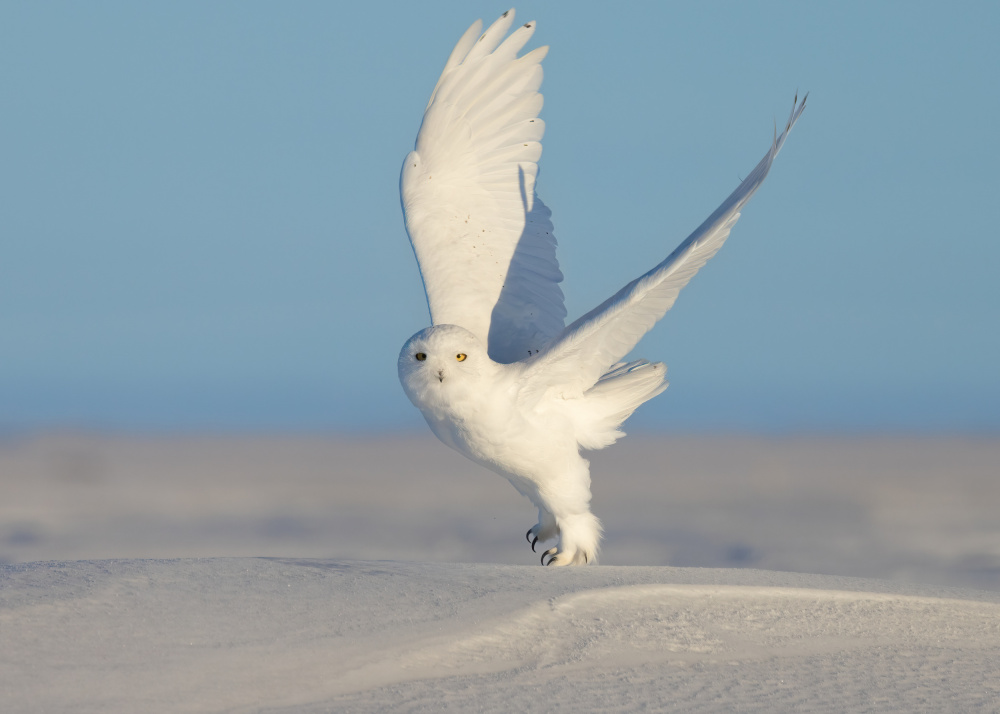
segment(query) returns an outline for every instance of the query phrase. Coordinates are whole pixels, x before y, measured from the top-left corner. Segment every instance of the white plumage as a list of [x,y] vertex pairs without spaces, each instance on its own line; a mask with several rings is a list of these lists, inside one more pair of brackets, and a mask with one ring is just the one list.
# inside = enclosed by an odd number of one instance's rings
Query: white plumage
[[398,360],[399,376],[405,392],[443,443],[505,477],[538,507],[539,519],[526,535],[532,544],[558,537],[558,544],[541,555],[543,564],[562,565],[592,563],[596,559],[601,533],[600,523],[590,511],[590,466],[579,450],[604,448],[623,435],[619,427],[638,406],[666,389],[665,364],[645,361],[621,362],[643,336],[671,307],[681,289],[723,245],[743,206],[761,183],[806,102],[796,102],[784,130],[755,169],[707,220],[658,265],[564,329],[565,312],[550,212],[534,194],[544,124],[540,118],[542,67],[546,46],[517,57],[535,30],[535,22],[526,23],[507,36],[515,15],[511,9],[480,35],[481,21],[475,22],[457,43],[429,100],[414,150],[404,160],[400,186],[405,223],[424,281],[433,326],[420,331],[405,343]]

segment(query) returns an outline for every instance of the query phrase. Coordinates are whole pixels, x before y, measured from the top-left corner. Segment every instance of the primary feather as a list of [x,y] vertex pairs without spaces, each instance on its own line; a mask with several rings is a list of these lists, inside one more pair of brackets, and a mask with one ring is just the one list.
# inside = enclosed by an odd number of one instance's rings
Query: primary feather
[[413,152],[404,161],[400,186],[405,222],[423,279],[433,325],[410,338],[399,355],[398,369],[404,390],[441,441],[501,475],[538,507],[538,523],[527,532],[530,544],[558,537],[558,545],[541,556],[556,565],[592,563],[596,557],[601,534],[600,522],[590,513],[590,466],[579,450],[604,448],[622,435],[620,426],[638,406],[666,389],[665,365],[644,360],[620,362],[674,303],[680,291],[724,244],[743,207],[762,182],[806,102],[795,100],[789,120],[762,160],[720,207],[661,263],[567,327],[550,213],[534,193],[544,125],[539,117],[544,47],[517,57],[536,27],[528,22],[508,35],[515,15],[511,9],[481,34],[478,20],[458,41],[431,95]]

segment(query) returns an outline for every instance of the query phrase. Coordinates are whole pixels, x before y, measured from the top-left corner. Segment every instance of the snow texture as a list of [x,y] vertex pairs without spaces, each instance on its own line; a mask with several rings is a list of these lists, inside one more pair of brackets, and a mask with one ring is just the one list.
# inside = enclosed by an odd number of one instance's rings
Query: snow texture
[[229,438],[60,435],[0,441],[0,547],[8,562],[0,567],[0,709],[4,712],[374,712],[379,711],[1000,712],[1000,593],[997,587],[997,478],[1000,444],[988,439],[640,439],[601,453],[614,487],[599,493],[610,527],[604,566],[578,569],[544,569],[510,528],[535,514],[495,478],[428,438],[350,441],[311,437]]
[[137,712],[634,711],[642,709],[711,712],[752,711],[996,711],[1000,697],[1000,596],[972,591],[924,590],[877,581],[746,570],[604,567],[567,571],[521,566],[241,558],[232,559],[51,562],[4,566],[0,591],[0,625],[3,635],[0,683],[6,712]]

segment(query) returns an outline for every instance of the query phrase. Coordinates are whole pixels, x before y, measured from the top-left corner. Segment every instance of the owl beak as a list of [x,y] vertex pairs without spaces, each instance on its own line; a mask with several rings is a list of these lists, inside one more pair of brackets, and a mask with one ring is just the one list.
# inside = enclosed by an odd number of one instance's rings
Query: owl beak
[[444,371],[443,369],[439,369],[437,373],[439,380],[439,382],[443,382],[444,376]]

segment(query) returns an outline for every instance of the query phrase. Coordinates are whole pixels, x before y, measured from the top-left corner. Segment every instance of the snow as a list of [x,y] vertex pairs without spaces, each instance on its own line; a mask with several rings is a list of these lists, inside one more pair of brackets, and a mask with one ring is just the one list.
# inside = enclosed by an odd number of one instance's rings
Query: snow
[[243,558],[50,562],[6,566],[3,571],[1,688],[8,712],[414,711],[584,711],[654,709],[693,711],[990,711],[1000,705],[1000,596],[972,591],[937,592],[876,581],[747,570],[620,566],[557,571],[527,566]]
[[533,513],[504,483],[426,439],[136,437],[66,434],[8,439],[0,445],[0,571],[0,699],[3,712],[680,711],[1000,711],[1000,589],[997,585],[997,488],[1000,443],[987,439],[737,439],[632,439],[595,462],[595,507],[610,528],[601,567],[542,569],[522,539]]

